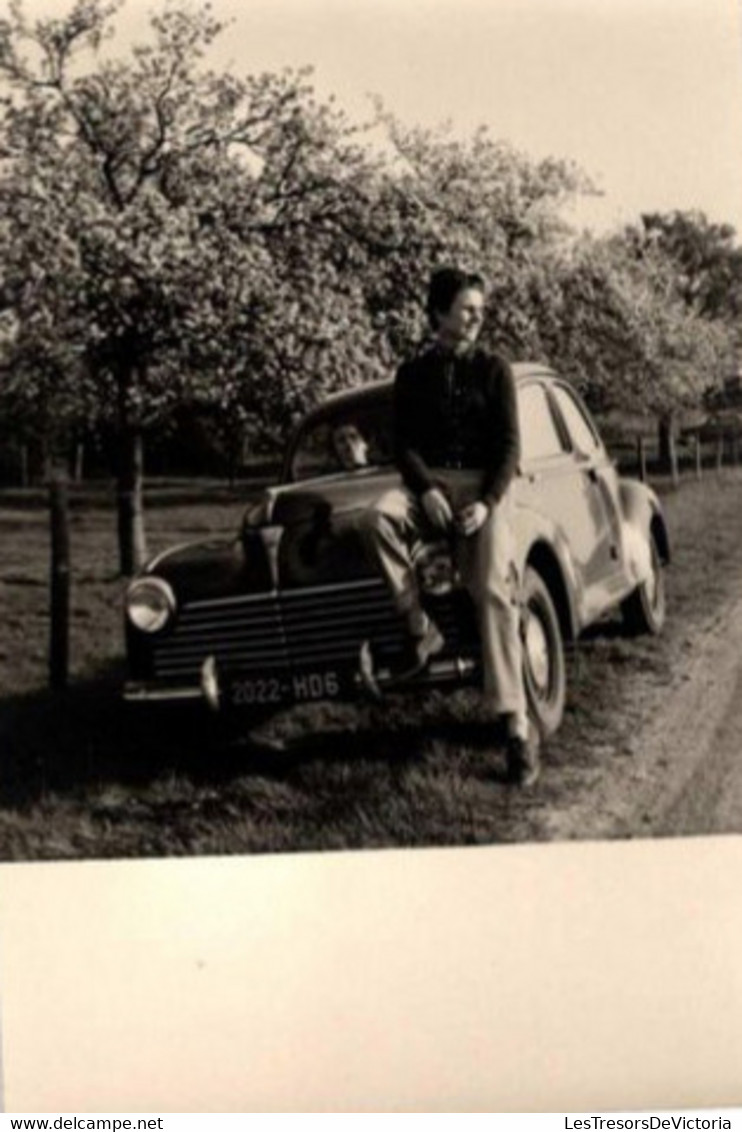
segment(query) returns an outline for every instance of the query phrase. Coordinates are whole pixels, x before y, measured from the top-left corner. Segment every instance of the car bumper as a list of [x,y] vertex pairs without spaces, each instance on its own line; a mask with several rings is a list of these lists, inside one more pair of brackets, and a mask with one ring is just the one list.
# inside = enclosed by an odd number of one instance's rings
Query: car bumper
[[[129,703],[174,703],[187,701],[203,703],[216,712],[230,704],[229,684],[225,687],[214,658],[210,656],[202,664],[199,683],[181,684],[167,684],[160,681],[129,681],[124,685],[123,697]],[[373,671],[366,645],[360,651],[358,669],[348,675],[338,686],[335,695],[313,695],[311,699],[350,698],[370,692],[378,694],[397,684],[388,668]],[[478,664],[471,658],[456,657],[432,662],[424,672],[414,677],[406,686],[412,688],[452,683],[467,683],[477,676]],[[286,706],[301,701],[299,697],[290,696],[277,702],[275,706]]]
[[171,702],[191,700],[204,700],[204,695],[200,686],[196,685],[176,686],[170,687],[159,684],[134,681],[129,681],[124,685],[123,698],[129,702]]
[[160,703],[191,701],[203,702],[214,710],[219,710],[221,694],[214,657],[208,656],[201,666],[199,684],[169,685],[161,682],[129,681],[124,685],[123,696],[127,702]]

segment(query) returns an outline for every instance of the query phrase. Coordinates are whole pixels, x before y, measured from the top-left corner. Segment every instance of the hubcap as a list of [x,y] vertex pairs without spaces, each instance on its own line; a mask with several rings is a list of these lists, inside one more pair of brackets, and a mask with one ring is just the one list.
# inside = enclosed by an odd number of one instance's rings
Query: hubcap
[[645,590],[651,609],[656,610],[661,604],[663,595],[662,584],[663,586],[662,567],[653,546],[652,548],[652,567],[650,575],[645,586]]
[[528,667],[536,689],[542,696],[548,692],[550,679],[550,667],[548,638],[542,620],[531,610],[527,621],[525,639],[525,645]]

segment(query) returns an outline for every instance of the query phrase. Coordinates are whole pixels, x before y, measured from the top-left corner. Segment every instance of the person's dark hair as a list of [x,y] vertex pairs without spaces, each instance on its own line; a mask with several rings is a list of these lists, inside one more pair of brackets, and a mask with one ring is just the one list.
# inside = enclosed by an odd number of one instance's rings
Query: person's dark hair
[[473,288],[485,292],[485,283],[483,277],[476,273],[470,273],[458,268],[450,267],[445,267],[434,270],[430,279],[426,307],[427,314],[432,327],[436,329],[438,315],[448,313],[457,295],[463,290]]

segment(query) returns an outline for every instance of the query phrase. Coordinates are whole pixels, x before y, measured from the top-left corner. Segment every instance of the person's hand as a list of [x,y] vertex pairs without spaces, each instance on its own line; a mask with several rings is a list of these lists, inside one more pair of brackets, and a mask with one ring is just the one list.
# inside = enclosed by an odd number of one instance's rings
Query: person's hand
[[489,512],[485,503],[481,501],[475,501],[462,509],[456,516],[456,526],[458,531],[465,536],[470,536],[476,533],[483,525],[487,519]]
[[431,525],[442,530],[448,529],[453,524],[453,513],[450,505],[441,488],[434,487],[428,489],[422,496],[421,503],[424,511]]

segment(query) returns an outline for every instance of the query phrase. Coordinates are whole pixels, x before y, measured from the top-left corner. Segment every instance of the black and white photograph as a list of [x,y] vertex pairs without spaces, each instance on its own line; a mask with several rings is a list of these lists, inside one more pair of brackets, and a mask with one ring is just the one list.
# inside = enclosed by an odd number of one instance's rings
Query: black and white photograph
[[8,865],[214,860],[312,855],[366,861],[372,850],[489,849],[507,872],[510,847],[604,849],[610,843],[683,841],[742,835],[742,31],[738,6],[726,0],[356,0],[2,0],[0,33],[0,861]]
[[0,384],[1,674],[0,857],[16,861],[680,836],[742,830],[738,699],[742,390],[740,200],[742,77],[729,7],[559,3],[436,5],[55,3],[9,4],[0,39],[3,100],[2,341]]

